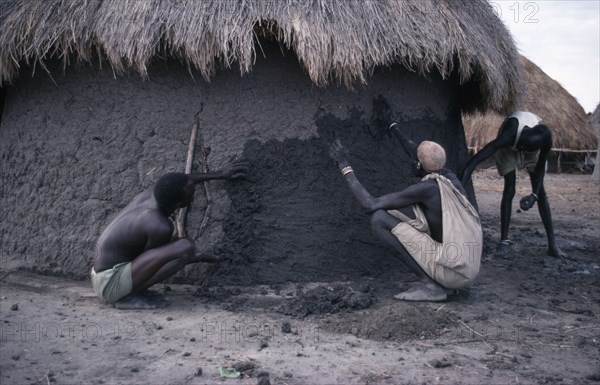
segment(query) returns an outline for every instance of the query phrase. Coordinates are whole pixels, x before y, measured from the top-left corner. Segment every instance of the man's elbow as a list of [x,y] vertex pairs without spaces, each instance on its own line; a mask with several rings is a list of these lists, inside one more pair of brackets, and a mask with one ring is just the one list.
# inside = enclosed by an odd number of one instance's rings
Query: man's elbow
[[375,201],[368,201],[363,204],[363,206],[364,208],[367,213],[371,214],[380,209],[380,208],[376,203]]

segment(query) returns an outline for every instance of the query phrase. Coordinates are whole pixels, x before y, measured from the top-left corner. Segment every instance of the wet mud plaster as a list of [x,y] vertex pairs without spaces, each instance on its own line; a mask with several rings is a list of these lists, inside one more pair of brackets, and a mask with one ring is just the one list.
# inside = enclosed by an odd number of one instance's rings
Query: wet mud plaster
[[[385,276],[389,279],[397,279],[401,266],[391,251],[371,234],[369,215],[356,202],[328,153],[328,144],[335,135],[348,147],[351,162],[358,176],[373,195],[381,195],[399,190],[419,180],[412,175],[409,158],[384,128],[372,124],[371,117],[353,109],[350,119],[341,120],[327,113],[317,118],[320,136],[309,140],[287,139],[283,141],[270,140],[263,144],[256,140],[247,142],[242,156],[252,164],[247,181],[226,183],[225,187],[233,205],[224,222],[224,238],[219,250],[226,261],[213,272],[221,283],[277,283],[291,281],[309,281],[335,279],[345,275],[355,278],[365,275]],[[429,130],[434,123],[412,121],[404,124],[406,130]]]

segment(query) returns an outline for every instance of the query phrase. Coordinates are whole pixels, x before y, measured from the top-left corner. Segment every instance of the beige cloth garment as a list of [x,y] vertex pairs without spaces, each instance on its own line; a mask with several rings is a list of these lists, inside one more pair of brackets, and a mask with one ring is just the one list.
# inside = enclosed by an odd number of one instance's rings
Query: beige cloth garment
[[521,151],[516,151],[509,147],[505,147],[498,150],[495,155],[496,164],[498,172],[501,176],[503,176],[513,171],[525,169],[530,173],[533,173],[537,164],[540,152],[539,150],[533,152]]
[[[513,171],[525,169],[530,173],[534,172],[539,156],[540,150],[530,152],[517,150],[517,144],[524,130],[530,129],[542,123],[542,119],[538,116],[532,113],[523,111],[517,111],[509,116],[509,118],[516,118],[518,122],[517,134],[512,147],[505,147],[497,151],[495,155],[497,168],[500,175],[503,176]],[[502,125],[498,133],[498,137],[502,132]]]
[[389,214],[404,222],[409,224],[413,227],[419,231],[430,235],[430,232],[427,220],[420,206],[415,204],[412,208],[416,218],[412,219],[398,210],[386,210]]
[[432,239],[428,232],[419,231],[413,224],[427,223],[425,216],[417,205],[419,213],[414,208],[417,219],[400,223],[392,229],[393,233],[423,270],[434,280],[447,288],[454,289],[463,287],[471,283],[479,273],[480,262],[483,247],[483,236],[480,219],[475,209],[461,192],[455,188],[450,180],[438,174],[433,173],[426,176],[423,181],[430,179],[436,180],[440,191],[442,207],[443,242],[440,243]]
[[133,285],[132,283],[131,262],[124,262],[116,265],[112,268],[96,273],[92,267],[91,276],[92,283],[95,293],[109,303],[113,303],[116,302],[130,293],[131,293]]

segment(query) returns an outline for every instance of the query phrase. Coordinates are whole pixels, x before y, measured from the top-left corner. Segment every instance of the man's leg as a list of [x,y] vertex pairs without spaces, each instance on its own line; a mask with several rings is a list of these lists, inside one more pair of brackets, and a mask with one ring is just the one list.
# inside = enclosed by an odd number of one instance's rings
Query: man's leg
[[383,210],[376,210],[371,217],[371,224],[372,230],[377,237],[394,248],[403,263],[419,278],[419,282],[409,290],[394,296],[395,298],[410,301],[442,301],[446,299],[447,295],[445,289],[440,285],[429,277],[407,251],[405,248],[390,231],[401,221]]
[[183,269],[188,263],[184,258],[177,258],[179,259],[172,260],[163,265],[158,271],[147,280],[137,287],[132,290],[133,293],[141,292],[156,284],[161,282]]
[[115,303],[115,307],[123,309],[145,309],[163,307],[167,305],[166,300],[159,298],[153,298],[141,292],[153,285],[160,282],[173,275],[182,269],[188,264],[198,260],[194,255],[194,244],[185,238],[160,247],[146,251],[132,261],[131,267],[132,281],[132,292],[120,300]]
[[516,172],[514,170],[504,175],[504,186],[501,204],[501,237],[495,255],[501,257],[506,256],[510,253],[510,245],[511,243],[508,239],[508,232],[511,219],[512,203],[516,190]]
[[[556,257],[566,257],[567,255],[557,246],[554,234],[550,208],[546,193],[543,185],[542,185],[539,193],[537,205],[540,216],[545,229],[548,241],[548,249],[547,251],[548,255]],[[532,176],[534,176],[530,172],[530,178],[533,182]]]
[[394,227],[401,222],[401,221],[383,210],[376,210],[371,217],[371,227],[373,232],[378,238],[394,248],[402,262],[406,265],[408,269],[416,275],[420,279],[429,278],[427,275],[418,264],[410,255],[405,248],[391,232]]
[[195,262],[194,256],[195,248],[192,242],[186,239],[181,239],[160,247],[146,251],[134,259],[131,267],[133,292],[140,291],[166,279],[174,274],[190,263]]
[[[163,265],[145,281],[143,281],[137,288],[134,281],[133,288],[134,286],[133,292],[140,292],[152,286],[157,283],[161,282],[181,270],[187,265],[191,263],[203,262],[212,263],[219,261],[219,259],[209,254],[194,255],[194,246],[191,244],[192,250],[190,255],[183,255],[189,252],[186,251],[178,255],[176,249],[175,252],[176,259],[171,260]],[[138,277],[143,277],[144,275],[140,267],[140,273],[138,273]],[[133,263],[132,266],[132,276],[134,275],[133,270]],[[188,240],[180,240],[176,242],[187,241]],[[141,256],[133,260],[137,261]]]

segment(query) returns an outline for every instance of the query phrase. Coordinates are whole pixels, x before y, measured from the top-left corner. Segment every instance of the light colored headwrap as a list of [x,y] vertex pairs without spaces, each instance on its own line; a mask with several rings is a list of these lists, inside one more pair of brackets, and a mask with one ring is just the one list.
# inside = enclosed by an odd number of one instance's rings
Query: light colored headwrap
[[445,151],[442,146],[434,142],[430,141],[424,141],[420,143],[417,149],[417,156],[420,162],[423,169],[429,173],[435,173],[442,169],[446,162],[446,155]]

